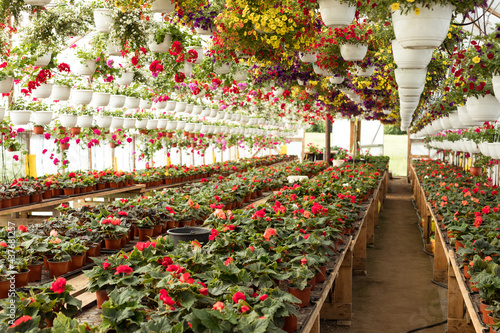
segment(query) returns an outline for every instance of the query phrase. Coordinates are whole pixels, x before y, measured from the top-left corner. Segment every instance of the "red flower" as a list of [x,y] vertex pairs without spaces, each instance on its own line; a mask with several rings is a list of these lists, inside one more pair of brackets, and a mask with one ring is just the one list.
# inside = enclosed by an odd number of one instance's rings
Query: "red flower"
[[236,292],[232,297],[232,299],[234,303],[238,303],[240,299],[241,300],[245,301],[245,295],[241,292]]
[[176,56],[180,54],[181,53],[183,48],[180,42],[176,40],[176,41],[173,42],[169,50],[169,52],[172,56]]
[[184,275],[183,273],[179,279],[179,281],[185,283],[192,284],[194,283],[194,279],[190,278],[190,273],[184,273]]
[[250,307],[249,307],[245,305],[241,306],[241,307],[239,311],[242,313],[244,313],[249,310],[250,310]]
[[121,273],[129,274],[133,272],[133,269],[127,265],[119,265],[116,269],[115,275],[117,275]]
[[201,294],[205,296],[208,295],[208,288],[202,288],[199,290],[200,294]]
[[60,63],[58,66],[58,70],[61,72],[65,72],[69,73],[70,71],[70,66],[66,63]]
[[268,295],[266,294],[262,295],[259,297],[260,302],[261,301],[265,301],[268,297]]
[[212,229],[211,231],[211,235],[209,236],[209,240],[215,240],[215,239],[219,234],[217,230],[216,229]]
[[228,257],[225,262],[226,263],[224,263],[226,267],[228,265],[234,260],[230,257]]
[[23,225],[20,225],[18,228],[19,231],[23,232],[23,233],[27,231],[27,227]]
[[0,242],[0,247],[2,247],[6,248],[8,246],[6,242],[5,241],[1,241],[3,242]]
[[220,301],[217,301],[213,306],[213,308],[211,309],[215,310],[222,311],[225,307],[224,303]]
[[33,318],[31,317],[26,315],[24,316],[23,316],[19,318],[15,321],[13,325],[10,326],[10,328],[16,327],[17,326],[25,322],[27,322]]
[[56,281],[52,283],[50,290],[51,290],[54,292],[59,294],[64,292],[65,290],[66,283],[66,279],[61,277],[56,280]]
[[128,216],[128,213],[124,211],[119,211],[118,214],[120,216]]
[[172,265],[173,262],[171,258],[167,256],[166,257],[165,256],[161,262],[161,258],[159,261],[159,263],[160,263],[165,267],[169,267],[167,266]]
[[103,264],[102,264],[104,269],[107,270],[107,268],[111,266],[112,265],[108,262],[103,262]]
[[276,230],[272,228],[268,228],[268,230],[267,228],[264,234],[264,238],[267,240],[265,241],[269,241],[271,236],[273,235],[277,235]]
[[255,248],[252,246],[247,247],[253,252],[254,252]]
[[175,74],[175,82],[179,83],[184,82],[185,78],[185,74],[181,72]]
[[160,300],[161,300],[166,304],[170,306],[174,305],[175,303],[175,302],[172,298],[168,296],[168,292],[164,289],[161,289],[160,292]]

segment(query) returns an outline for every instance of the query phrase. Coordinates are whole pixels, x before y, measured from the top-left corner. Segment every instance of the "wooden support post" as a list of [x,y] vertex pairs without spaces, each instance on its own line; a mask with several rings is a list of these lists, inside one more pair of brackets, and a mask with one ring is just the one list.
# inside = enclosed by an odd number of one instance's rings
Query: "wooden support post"
[[314,318],[314,323],[310,331],[310,333],[320,333],[320,315],[317,315],[315,319]]
[[325,122],[325,152],[324,157],[325,155],[325,160],[330,166],[331,162],[330,163],[331,156],[331,150],[330,148],[331,144],[330,140],[331,136],[331,122],[328,117],[326,117]]
[[433,268],[433,277],[434,281],[442,283],[446,283],[448,275],[447,271],[448,265],[447,259],[444,250],[444,245],[442,242],[441,236],[439,232],[436,232],[435,241],[434,263]]
[[423,220],[423,228],[425,243],[426,251],[430,253],[432,252],[432,245],[430,239],[432,232],[432,216],[431,216],[427,214],[422,216]]
[[465,312],[464,305],[464,301],[463,296],[459,287],[456,275],[454,270],[452,266],[448,264],[448,298],[447,333],[471,333],[476,332],[471,322],[468,322],[464,317]]
[[342,263],[337,277],[335,283],[333,293],[330,294],[329,302],[327,301],[324,303],[320,313],[321,318],[329,320],[337,320],[339,325],[345,325],[349,326],[351,324],[352,316],[352,275],[353,255],[351,250],[347,247],[346,254]]
[[375,219],[375,215],[378,215],[378,213],[375,206],[375,202],[373,199],[371,203],[366,216],[365,219],[365,223],[367,223],[367,229],[366,233],[367,233],[366,239],[366,243],[369,244],[374,244]]
[[353,257],[353,275],[366,275],[367,273],[366,267],[367,253],[367,227],[366,218],[362,222],[357,240],[354,246]]

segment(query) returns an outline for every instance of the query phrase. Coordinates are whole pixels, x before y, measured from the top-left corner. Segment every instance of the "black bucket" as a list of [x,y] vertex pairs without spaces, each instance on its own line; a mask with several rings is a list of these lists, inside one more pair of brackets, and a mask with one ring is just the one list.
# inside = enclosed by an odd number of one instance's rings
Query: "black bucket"
[[199,241],[201,245],[205,244],[209,241],[209,237],[211,233],[211,229],[200,227],[184,227],[180,228],[175,228],[167,230],[167,233],[171,239],[172,239],[175,247],[179,241],[188,242],[195,240]]

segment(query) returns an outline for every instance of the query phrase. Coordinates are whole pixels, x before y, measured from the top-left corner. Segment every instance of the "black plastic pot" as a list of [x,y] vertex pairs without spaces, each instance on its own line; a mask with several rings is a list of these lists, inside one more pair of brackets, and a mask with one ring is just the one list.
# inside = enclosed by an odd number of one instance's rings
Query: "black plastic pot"
[[200,227],[183,227],[181,228],[175,228],[167,230],[167,233],[173,241],[175,247],[179,241],[190,242],[194,240],[198,240],[202,246],[207,243],[209,239],[209,235],[211,234],[211,229]]

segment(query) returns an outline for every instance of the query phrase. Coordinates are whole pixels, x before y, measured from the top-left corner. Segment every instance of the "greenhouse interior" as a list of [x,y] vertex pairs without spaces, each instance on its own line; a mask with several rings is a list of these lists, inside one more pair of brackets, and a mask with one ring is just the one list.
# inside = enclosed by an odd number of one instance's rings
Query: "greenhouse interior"
[[0,332],[93,333],[163,333],[286,332],[319,333],[415,332],[500,333],[500,202],[498,198],[500,147],[500,0],[1,0],[0,5],[0,323]]

